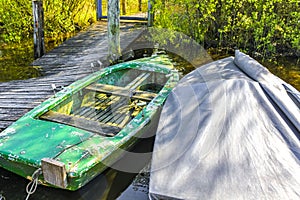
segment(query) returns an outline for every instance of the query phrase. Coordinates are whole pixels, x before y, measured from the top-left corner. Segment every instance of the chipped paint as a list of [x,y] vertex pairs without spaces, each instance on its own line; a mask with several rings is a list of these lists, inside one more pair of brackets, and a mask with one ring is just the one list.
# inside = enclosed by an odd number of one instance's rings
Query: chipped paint
[[[46,158],[51,158],[64,163],[67,171],[68,181],[67,190],[75,190],[83,186],[98,174],[107,168],[109,164],[115,162],[121,154],[121,148],[129,148],[143,132],[143,127],[149,123],[153,117],[157,115],[157,111],[163,104],[166,98],[179,79],[177,71],[172,70],[172,65],[166,57],[162,56],[155,57],[145,58],[115,65],[111,67],[105,68],[82,79],[65,88],[53,97],[47,100],[26,114],[16,122],[0,134],[0,157],[7,160],[6,164],[0,163],[1,166],[22,176],[29,179],[31,175],[37,168],[41,167],[41,159]],[[116,85],[123,88],[130,80],[130,76],[134,77],[139,70],[147,71],[156,74],[161,74],[164,76],[157,76],[157,81],[164,86],[157,92],[156,97],[149,102],[133,102],[128,106],[135,109],[132,115],[133,119],[125,123],[120,132],[112,137],[105,136],[89,131],[81,129],[68,123],[62,124],[52,121],[38,119],[45,113],[50,110],[61,114],[64,116],[73,116],[76,111],[76,106],[91,106],[95,104],[91,99],[100,97],[81,90],[95,81],[104,84]],[[114,104],[110,102],[103,106],[99,106],[95,105],[95,109],[101,110]],[[106,125],[113,127],[117,126],[117,122],[107,122]],[[40,182],[46,185],[50,185],[43,181],[43,176],[40,176]],[[28,166],[20,171],[17,165]],[[133,69],[127,73],[121,72],[126,69]],[[82,103],[76,101],[81,98]]]

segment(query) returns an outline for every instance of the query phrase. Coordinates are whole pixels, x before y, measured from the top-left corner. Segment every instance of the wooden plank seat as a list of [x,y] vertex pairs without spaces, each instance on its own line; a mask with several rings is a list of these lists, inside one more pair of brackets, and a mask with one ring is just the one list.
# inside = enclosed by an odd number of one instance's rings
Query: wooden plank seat
[[121,129],[121,128],[114,126],[110,126],[104,123],[77,116],[69,115],[49,110],[49,111],[42,115],[40,118],[41,119],[47,120],[73,126],[79,128],[95,133],[106,136],[113,136],[117,134]]
[[135,89],[144,81],[150,76],[150,73],[148,72],[143,72],[132,81],[125,86],[125,88],[130,89],[128,88],[132,89]]
[[109,104],[103,103],[102,105],[97,103],[93,105],[88,106],[84,106],[72,113],[72,115],[75,115],[79,117],[83,117],[92,120],[97,121],[101,123],[108,124],[112,124],[117,127],[122,128],[124,127],[121,122],[123,122],[122,118],[123,119],[127,116],[131,116],[129,112],[130,110],[134,109],[134,107],[132,108],[128,105],[124,99],[118,99],[120,100],[113,103],[108,102],[110,103]]
[[148,92],[149,91],[136,90],[136,88],[142,84],[151,74],[152,73],[147,72],[143,72],[133,80],[124,87],[117,86],[104,84],[96,83],[93,84],[85,88],[85,89],[107,94],[112,95],[122,96],[145,101],[151,101],[157,95],[156,93]]
[[150,92],[146,91],[138,90],[130,88],[129,89],[125,87],[116,86],[103,84],[95,83],[97,84],[93,84],[85,88],[88,90],[96,91],[101,93],[105,93],[105,94],[122,96],[145,101],[150,101],[158,95],[155,93]]

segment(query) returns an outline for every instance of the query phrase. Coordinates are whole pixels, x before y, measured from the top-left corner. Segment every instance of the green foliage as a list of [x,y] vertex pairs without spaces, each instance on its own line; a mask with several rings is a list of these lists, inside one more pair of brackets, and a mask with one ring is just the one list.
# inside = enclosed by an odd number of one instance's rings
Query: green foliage
[[[88,25],[95,20],[96,16],[95,0],[75,0],[77,1],[69,0],[43,0],[44,11],[45,29],[45,37],[56,37],[59,35],[76,31],[76,30],[80,30]],[[0,0],[0,28],[1,34],[0,39],[6,42],[19,42],[25,38],[32,37],[33,27],[32,1],[28,0]]]
[[[130,16],[142,13],[146,13],[148,8],[148,0],[120,0],[120,15],[123,16]],[[103,0],[102,3],[102,14],[103,16],[107,16],[107,5],[108,1],[107,0]]]
[[221,47],[232,48],[237,47],[249,53],[257,52],[266,57],[281,53],[284,54],[288,53],[296,55],[300,53],[300,11],[299,0],[201,0],[157,0],[154,5],[155,15],[155,25],[159,27],[168,28],[173,30],[180,31],[192,37],[207,48],[212,47]]
[[[1,39],[5,41],[19,41],[24,37],[28,37],[29,33],[32,32],[32,14],[31,10],[32,10],[30,1],[24,0],[13,1],[11,0],[0,0],[0,28],[1,34],[0,39]],[[14,31],[14,30],[18,30],[19,31]]]

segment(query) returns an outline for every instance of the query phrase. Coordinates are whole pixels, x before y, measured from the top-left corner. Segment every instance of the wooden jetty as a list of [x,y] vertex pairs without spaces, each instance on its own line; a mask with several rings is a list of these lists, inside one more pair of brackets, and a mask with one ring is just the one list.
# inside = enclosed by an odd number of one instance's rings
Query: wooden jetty
[[[30,110],[54,94],[52,86],[54,83],[57,88],[64,87],[102,67],[106,67],[109,63],[107,59],[108,55],[107,26],[106,22],[99,21],[87,29],[86,31],[78,33],[75,37],[69,39],[40,58],[34,61],[32,65],[40,67],[43,76],[26,80],[19,80],[0,83],[0,132]],[[143,31],[143,28],[136,28],[136,24],[130,23],[122,23],[120,28],[121,48],[123,50],[128,49],[131,44],[138,38]]]

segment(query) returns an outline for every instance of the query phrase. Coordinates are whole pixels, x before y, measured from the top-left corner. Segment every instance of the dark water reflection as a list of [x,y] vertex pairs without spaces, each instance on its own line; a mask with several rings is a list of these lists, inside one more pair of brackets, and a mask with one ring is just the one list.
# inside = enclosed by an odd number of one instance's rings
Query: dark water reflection
[[[300,91],[300,57],[285,57],[281,56],[283,57],[279,57],[274,60],[270,61],[264,60],[260,58],[252,57],[264,66],[271,72],[286,82],[290,84],[294,87],[299,91]],[[234,56],[234,51],[220,51],[216,50],[212,49],[214,50],[209,50],[208,52],[211,56],[213,60],[216,60],[230,56]]]
[[[18,43],[14,44],[0,43],[0,82],[6,82],[14,80],[23,80],[37,77],[41,76],[41,72],[39,66],[29,66],[34,60],[33,43],[33,39],[28,39]],[[55,39],[46,38],[46,42],[45,47],[47,52],[59,45],[63,42],[68,38],[75,34],[69,34]]]
[[13,80],[20,80],[32,78],[40,76],[40,70],[36,67],[29,66],[29,65],[33,60],[33,49],[28,47],[32,44],[29,42],[25,42],[21,44],[16,44],[8,46],[7,44],[0,44],[1,45],[0,52],[0,82],[5,82]]
[[299,91],[300,91],[300,58],[290,57],[282,57],[278,59],[278,63],[276,64],[269,62],[263,62],[264,66],[265,66],[274,74],[282,79],[288,83],[292,85]]
[[[0,82],[6,82],[14,80],[20,80],[32,78],[41,76],[41,72],[39,66],[29,66],[33,61],[33,51],[32,47],[33,45],[31,40],[18,44],[8,46],[7,44],[0,44]],[[270,70],[274,74],[293,86],[300,92],[300,58],[292,57],[281,57],[277,59],[276,63],[273,62],[263,61],[258,58],[254,58],[257,60]],[[214,50],[208,52],[214,61],[228,56],[232,56],[234,54],[228,54],[228,52],[219,52]],[[60,42],[53,42],[47,43],[46,48],[47,52],[57,46],[65,40],[65,38],[58,41]],[[190,67],[188,67],[182,71],[186,72],[191,71]],[[173,58],[177,64],[176,58],[177,57],[173,57]]]

